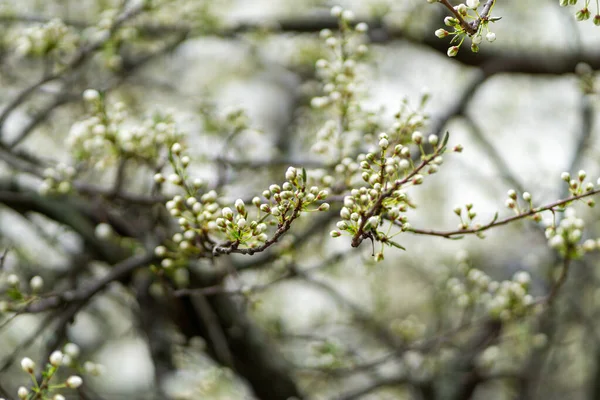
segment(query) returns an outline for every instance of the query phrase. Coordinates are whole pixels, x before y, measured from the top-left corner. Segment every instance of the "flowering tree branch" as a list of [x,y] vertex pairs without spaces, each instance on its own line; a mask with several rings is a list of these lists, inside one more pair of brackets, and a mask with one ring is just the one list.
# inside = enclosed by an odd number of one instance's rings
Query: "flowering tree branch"
[[496,217],[489,223],[481,226],[476,226],[471,228],[446,231],[430,230],[414,228],[410,228],[406,231],[416,234],[422,235],[437,236],[452,239],[466,235],[473,234],[479,234],[489,229],[507,224],[526,218],[531,217],[544,211],[551,211],[558,207],[563,207],[577,200],[598,194],[600,193],[600,189],[599,189],[553,202],[547,205],[537,207],[510,217],[501,220],[497,220]]

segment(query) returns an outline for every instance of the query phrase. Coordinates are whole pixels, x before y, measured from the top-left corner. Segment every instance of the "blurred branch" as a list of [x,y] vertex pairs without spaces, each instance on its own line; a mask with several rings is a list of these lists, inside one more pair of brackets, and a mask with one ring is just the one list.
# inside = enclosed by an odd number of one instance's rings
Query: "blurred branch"
[[40,79],[24,89],[5,107],[0,115],[0,137],[2,137],[6,121],[12,112],[18,107],[43,85],[61,78],[68,73],[76,69],[85,63],[86,60],[109,41],[117,30],[126,22],[141,13],[144,9],[144,2],[138,5],[130,8],[118,15],[114,22],[110,27],[107,34],[95,42],[80,47],[76,53],[70,61],[58,71],[45,75]]
[[504,160],[502,156],[485,135],[481,129],[472,118],[465,118],[465,122],[469,125],[472,134],[475,140],[483,149],[487,154],[491,162],[495,164],[496,169],[504,181],[506,182],[516,190],[522,192],[525,190],[523,186],[519,181],[514,173],[511,172],[511,168]]
[[327,293],[329,297],[341,306],[350,310],[352,317],[366,329],[370,331],[380,340],[393,349],[400,349],[400,343],[392,332],[386,327],[378,321],[366,311],[346,298],[332,286],[307,274],[298,272],[298,275],[308,283],[317,288]]
[[413,383],[406,377],[392,377],[375,381],[368,385],[362,388],[342,394],[338,397],[335,397],[336,400],[352,400],[359,399],[366,395],[375,391],[386,387],[403,385],[409,383]]
[[136,269],[149,264],[154,260],[155,256],[150,253],[140,256],[132,256],[119,263],[114,265],[107,275],[77,289],[66,291],[44,298],[37,302],[33,303],[26,307],[27,312],[32,313],[37,313],[52,309],[68,303],[74,303],[85,304],[95,295],[106,288],[110,283],[124,278]]
[[[251,320],[246,313],[232,297],[226,294],[217,294],[204,299],[206,302],[202,307],[206,306],[210,307],[211,316],[210,321],[202,317],[201,312],[189,296],[173,297],[171,303],[174,309],[169,314],[184,335],[189,338],[199,335],[204,338],[208,346],[208,352],[214,359],[219,360],[216,346],[226,345],[231,357],[234,371],[241,375],[249,383],[257,397],[262,399],[287,400],[291,397],[304,398],[294,380],[290,366],[277,347]],[[206,278],[203,273],[195,269],[190,269],[190,282],[193,287],[199,287],[214,285],[213,276]],[[220,330],[219,342],[215,342],[208,329],[216,329]],[[206,323],[219,325],[211,327]],[[220,342],[221,338],[225,343]]]
[[441,133],[443,129],[452,118],[460,116],[465,116],[466,109],[479,88],[486,82],[488,77],[482,71],[477,71],[471,81],[465,87],[460,95],[453,104],[440,115],[432,119],[429,124],[429,130],[436,134]]
[[[492,50],[483,49],[478,53],[473,53],[469,51],[462,51],[452,59],[466,66],[480,67],[486,75],[504,73],[549,74],[556,75],[572,73],[579,62],[586,62],[594,69],[600,69],[600,47],[581,53],[570,48],[552,51],[537,51],[531,47],[523,50]],[[262,24],[242,23],[221,34],[226,37],[246,32],[259,30],[264,31],[265,27],[273,27],[272,32],[318,33],[321,29],[339,30],[337,18],[322,14],[279,19],[271,24]],[[431,33],[424,37],[417,37],[406,32],[401,28],[388,25],[381,19],[363,19],[357,22],[366,22],[369,26],[369,38],[371,42],[381,44],[396,40],[405,40],[415,44],[428,47],[445,57],[449,44],[433,35],[434,27],[430,27]]]

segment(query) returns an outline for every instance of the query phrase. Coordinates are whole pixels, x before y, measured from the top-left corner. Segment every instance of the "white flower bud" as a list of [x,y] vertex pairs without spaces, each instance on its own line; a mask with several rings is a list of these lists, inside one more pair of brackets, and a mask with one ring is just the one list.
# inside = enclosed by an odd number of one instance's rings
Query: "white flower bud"
[[164,176],[160,173],[156,173],[153,178],[156,183],[161,183],[165,182],[165,180]]
[[182,149],[182,147],[180,143],[174,143],[171,147],[171,152],[177,155],[178,155],[181,153]]
[[524,285],[528,285],[531,281],[531,277],[529,273],[525,271],[518,271],[520,272],[515,273],[513,277],[513,280],[518,283]]
[[336,5],[331,8],[330,12],[333,17],[340,17],[342,14],[343,10],[341,6]]
[[65,382],[66,386],[70,388],[79,388],[83,383],[83,381],[81,377],[74,375],[72,376],[70,376]]
[[43,278],[39,276],[35,276],[31,278],[30,282],[30,286],[33,292],[37,292],[42,289],[42,288],[44,284]]
[[101,223],[96,226],[95,231],[95,236],[99,239],[105,240],[110,238],[112,236],[113,232],[111,225],[110,225],[106,223]]
[[22,386],[20,388],[19,386],[17,393],[19,398],[21,399],[25,399],[27,398],[29,394],[29,390],[26,387]]
[[6,279],[8,284],[11,286],[16,286],[19,284],[20,280],[18,276],[14,274],[9,274]]
[[83,96],[84,100],[88,102],[92,102],[97,100],[100,98],[100,94],[97,90],[93,89],[88,89],[84,91]]
[[162,257],[167,254],[167,250],[165,246],[157,246],[154,251],[155,255],[159,257]]
[[233,218],[233,212],[230,207],[226,207],[222,209],[222,216],[227,219],[230,220],[234,219]]
[[290,166],[287,170],[285,174],[285,178],[290,181],[296,178],[297,174],[297,172],[296,168]]
[[64,353],[72,358],[76,358],[80,355],[80,350],[79,346],[74,343],[68,343],[64,345],[63,351]]
[[50,364],[56,367],[60,366],[62,362],[63,358],[63,353],[60,351],[55,351],[53,352],[52,352],[49,358],[49,360]]
[[444,29],[440,28],[435,31],[435,36],[437,36],[439,38],[443,38],[449,35],[449,32]]
[[480,4],[480,1],[478,0],[466,0],[466,6],[469,8],[474,10],[478,8]]
[[26,357],[21,360],[21,367],[23,371],[28,373],[31,374],[34,372],[35,368],[35,362],[30,358]]
[[349,10],[344,10],[341,15],[341,18],[346,21],[350,22],[354,20],[355,16],[353,12]]
[[366,23],[362,22],[361,22],[356,25],[355,30],[360,33],[364,33],[368,31],[368,26]]
[[421,144],[423,140],[423,136],[421,132],[417,131],[415,131],[412,135],[412,141],[416,144]]

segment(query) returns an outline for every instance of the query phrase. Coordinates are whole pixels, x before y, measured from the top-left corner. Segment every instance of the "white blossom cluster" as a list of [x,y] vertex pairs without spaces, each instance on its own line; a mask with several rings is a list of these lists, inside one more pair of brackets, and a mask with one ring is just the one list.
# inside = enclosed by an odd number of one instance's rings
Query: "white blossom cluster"
[[[332,237],[340,237],[343,231],[353,236],[366,231],[375,231],[376,235],[375,239],[396,247],[402,247],[392,243],[386,233],[376,231],[385,219],[397,225],[404,231],[411,228],[405,213],[413,205],[406,192],[407,187],[423,184],[424,174],[430,175],[436,173],[443,162],[442,152],[444,148],[438,148],[439,142],[437,135],[429,135],[426,140],[420,131],[414,131],[407,140],[404,135],[408,130],[401,134],[397,132],[395,140],[391,143],[391,136],[384,132],[379,135],[378,151],[359,155],[358,158],[363,184],[350,190],[350,194],[344,197],[344,206],[340,212],[341,221],[337,222],[337,230],[329,232]],[[430,154],[427,164],[418,173],[410,174],[415,168],[411,147],[417,149],[425,157],[424,144],[430,144],[439,153]],[[381,252],[376,254],[377,259],[384,258]]]
[[357,100],[364,91],[364,75],[362,61],[368,51],[367,45],[363,43],[365,34],[368,30],[367,24],[363,22],[352,25],[355,18],[354,13],[337,6],[332,8],[331,14],[339,20],[339,33],[335,33],[328,29],[321,30],[320,36],[324,42],[329,53],[329,57],[316,60],[316,72],[322,84],[322,95],[311,98],[311,107],[324,110],[331,119],[327,120],[317,134],[317,139],[312,147],[313,151],[320,154],[340,155],[340,152],[348,154],[353,149],[343,149],[355,141],[348,140],[354,121],[360,119],[363,113]]
[[46,168],[43,172],[43,181],[39,187],[38,190],[41,195],[47,195],[55,193],[60,194],[66,194],[70,192],[72,188],[72,181],[76,174],[76,169],[72,166],[63,163],[59,163],[55,166]]
[[530,273],[524,271],[520,271],[514,274],[511,280],[496,281],[484,272],[476,268],[471,267],[467,261],[463,259],[458,266],[462,276],[448,279],[446,283],[446,290],[460,308],[464,309],[469,308],[481,311],[493,318],[497,318],[506,321],[524,316],[533,309],[534,299],[528,292],[531,281]]
[[393,332],[399,336],[406,342],[411,342],[422,338],[426,331],[426,325],[415,316],[410,314],[407,318],[401,319],[397,319],[393,320],[390,324],[390,328]]
[[39,297],[39,294],[44,287],[44,279],[38,275],[31,277],[27,283],[26,281],[26,286],[22,283],[22,279],[16,273],[3,273],[0,277],[0,295],[6,295],[5,299],[0,299],[0,314],[17,310]]
[[56,374],[60,368],[69,367],[76,369],[81,369],[81,371],[95,375],[102,373],[104,367],[98,364],[87,362],[80,366],[76,361],[80,353],[80,347],[73,343],[66,343],[62,350],[56,350],[51,353],[45,366],[41,372],[42,379],[38,382],[36,368],[36,364],[31,358],[27,357],[23,358],[20,363],[21,369],[30,376],[34,383],[33,387],[29,388],[22,386],[17,389],[17,394],[18,398],[24,400],[33,398],[37,398],[51,400],[64,400],[67,398],[57,391],[63,388],[76,389],[83,385],[83,379],[78,375],[69,375],[63,382],[57,382]]
[[545,232],[549,246],[555,249],[564,256],[577,259],[587,252],[595,251],[600,248],[600,239],[588,238],[582,242],[585,223],[583,219],[577,217],[576,213],[574,208],[567,208],[564,213],[564,217],[559,223],[557,227],[553,225],[548,227]]
[[224,25],[223,16],[223,12],[226,8],[228,1],[198,0],[191,1],[187,0],[146,0],[147,10],[145,14],[140,20],[141,23],[148,22],[159,25],[173,25],[189,27],[200,33],[206,34],[218,32]]
[[102,46],[103,51],[100,54],[103,61],[106,67],[112,70],[120,70],[123,60],[119,53],[120,43],[130,43],[138,37],[139,33],[134,24],[130,23],[124,24],[114,31],[113,28],[118,19],[120,10],[116,8],[109,8],[101,12],[98,17],[96,24],[86,29],[84,35],[91,43],[107,41]]
[[[281,185],[273,184],[266,190],[262,192],[262,197],[256,196],[252,199],[253,209],[250,213],[243,199],[237,199],[232,206],[221,206],[222,200],[213,189],[200,195],[196,194],[202,185],[199,181],[191,185],[185,179],[187,164],[177,163],[176,157],[182,159],[187,156],[181,154],[176,142],[171,149],[173,156],[172,163],[177,171],[168,178],[170,183],[183,187],[187,192],[186,196],[177,195],[166,203],[167,210],[178,222],[181,232],[175,233],[167,244],[155,247],[155,254],[162,258],[161,266],[167,269],[185,264],[186,259],[192,256],[209,256],[217,241],[240,248],[253,249],[263,244],[269,239],[268,224],[280,228],[297,217],[300,212],[309,211],[309,206],[317,203],[316,211],[328,211],[329,204],[323,202],[329,193],[314,186],[306,188],[306,176],[293,167],[289,167],[285,174],[286,181]],[[163,182],[167,179],[158,173],[155,177],[156,182]]]
[[87,119],[75,123],[70,130],[67,143],[75,159],[99,169],[104,168],[122,157],[153,164],[168,151],[172,144],[181,140],[183,134],[178,130],[171,112],[153,115],[144,120],[140,125],[130,127],[125,124],[128,115],[125,104],[118,102],[111,106],[106,103],[104,96],[94,89],[89,89],[84,92],[84,98],[91,111],[91,115]]
[[[454,6],[454,10],[459,14],[466,23],[480,20],[476,30],[470,32],[466,30],[459,19],[455,16],[446,16],[443,23],[448,27],[453,29],[453,31],[448,31],[442,28],[436,30],[435,35],[439,38],[444,38],[449,36],[453,36],[451,43],[453,45],[448,48],[447,54],[450,58],[456,56],[467,37],[471,39],[471,52],[478,52],[484,37],[489,42],[494,42],[496,39],[496,34],[489,29],[489,22],[495,22],[498,18],[493,18],[488,15],[485,19],[481,19],[478,9],[481,5],[480,0],[469,0]],[[434,3],[438,0],[429,1],[427,2]]]
[[79,35],[63,23],[61,19],[53,19],[46,23],[28,27],[18,33],[15,43],[15,51],[22,56],[45,56],[51,54],[63,55],[72,53],[77,47],[79,40]]
[[[592,192],[595,188],[593,182],[586,181],[587,173],[583,170],[579,170],[576,178],[572,177],[568,172],[563,172],[561,175],[561,179],[566,182],[569,186],[569,191],[571,195],[576,196],[581,195]],[[586,200],[586,204],[591,207],[594,207],[595,201],[591,198]],[[600,178],[597,183],[600,185]]]

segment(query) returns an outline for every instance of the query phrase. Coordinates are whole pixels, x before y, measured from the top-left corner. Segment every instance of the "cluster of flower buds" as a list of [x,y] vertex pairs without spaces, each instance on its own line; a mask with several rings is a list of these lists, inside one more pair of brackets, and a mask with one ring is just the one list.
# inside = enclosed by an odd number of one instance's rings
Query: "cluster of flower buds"
[[472,203],[467,203],[464,207],[464,213],[463,211],[463,207],[459,206],[456,206],[453,211],[460,218],[460,222],[457,229],[464,230],[471,228],[478,229],[481,225],[478,223],[474,223],[475,217],[476,219],[477,214],[474,210],[474,207]]
[[466,259],[460,262],[458,269],[463,276],[448,279],[446,283],[446,289],[459,307],[468,308],[485,313],[491,317],[500,319],[504,321],[524,316],[531,311],[531,307],[534,303],[534,299],[528,292],[531,280],[529,273],[524,271],[516,272],[511,280],[496,281],[484,272],[476,268],[472,268]]
[[[235,244],[236,248],[255,248],[265,243],[269,237],[267,232],[269,225],[280,227],[298,217],[301,212],[313,210],[326,212],[329,208],[329,204],[324,202],[328,195],[327,191],[314,186],[306,188],[307,178],[304,170],[300,171],[293,167],[289,167],[285,174],[286,181],[282,185],[272,184],[262,193],[262,197],[256,196],[251,200],[252,207],[250,211],[243,199],[237,199],[232,207],[219,205],[222,201],[213,189],[199,196],[194,195],[198,190],[198,184],[191,190],[185,179],[185,168],[173,175],[178,177],[169,180],[186,188],[188,192],[185,198],[179,195],[168,201],[166,207],[170,214],[177,219],[182,232],[175,233],[172,238],[172,243],[155,248],[155,254],[162,258],[161,267],[168,268],[184,265],[186,259],[193,255],[197,256],[210,251],[216,241]],[[166,178],[157,173],[156,180],[162,181]]]
[[[466,0],[466,3],[461,3],[454,7],[454,16],[449,16],[445,17],[444,22],[447,27],[454,29],[451,31],[441,28],[436,30],[435,35],[439,38],[444,38],[448,36],[453,36],[451,42],[452,46],[449,47],[447,53],[449,57],[453,57],[457,55],[463,43],[468,36],[471,40],[471,51],[475,53],[479,51],[479,47],[483,40],[485,32],[485,38],[488,42],[492,42],[496,40],[496,34],[489,30],[489,23],[497,21],[500,18],[488,16],[492,8],[488,8],[487,15],[482,16],[478,10],[481,5],[480,0]],[[437,2],[437,0],[431,1],[427,0],[431,3]]]
[[311,367],[324,369],[331,368],[339,368],[346,365],[351,367],[351,359],[348,350],[344,344],[334,338],[331,338],[326,340],[313,342],[309,344],[310,351],[308,359],[305,362]]
[[584,228],[585,224],[583,219],[577,217],[574,208],[566,208],[564,218],[559,222],[558,226],[553,225],[548,227],[545,232],[549,246],[555,249],[564,256],[575,259],[579,258],[584,254],[588,252],[594,251],[600,248],[600,239],[596,239],[588,238],[582,242]]
[[222,32],[224,21],[224,14],[222,4],[213,0],[196,0],[192,1],[184,0],[145,0],[145,13],[141,15],[138,22],[140,25],[155,24],[165,26],[173,26],[171,25],[185,26],[193,30],[197,34],[209,34],[218,32]]
[[[583,170],[579,170],[576,178],[571,177],[571,175],[567,172],[563,172],[561,175],[561,179],[565,181],[569,186],[569,191],[571,195],[575,196],[579,196],[594,191],[594,182],[586,182],[587,173]],[[589,199],[585,199],[586,204],[591,207],[595,207],[595,201],[591,198],[587,198]],[[597,183],[600,185],[600,178]]]
[[[507,192],[507,198],[505,202],[506,207],[512,209],[518,215],[533,210],[534,208],[531,194],[528,192],[523,192],[521,196],[522,201],[521,204],[518,195],[516,191],[512,189]],[[540,213],[537,212],[530,217],[536,222],[540,222],[542,218]]]
[[[339,20],[339,30],[337,34],[328,29],[324,29],[320,32],[320,36],[324,41],[330,57],[316,60],[316,69],[317,75],[322,83],[322,94],[311,99],[312,108],[331,110],[335,115],[335,120],[328,121],[320,131],[316,141],[312,148],[315,152],[323,154],[333,149],[338,149],[346,143],[341,140],[341,135],[350,130],[351,118],[359,119],[358,114],[362,115],[357,100],[359,96],[364,90],[361,68],[361,62],[368,50],[363,38],[368,29],[367,23],[362,22],[354,24],[355,15],[349,10],[345,10],[338,6],[331,8],[331,14]],[[341,128],[336,121],[343,120]]]
[[34,56],[43,57],[51,54],[61,56],[72,53],[77,48],[78,40],[78,35],[65,25],[63,21],[59,19],[54,19],[44,24],[29,27],[19,33],[15,41],[17,53],[24,56]]
[[[358,159],[361,170],[361,178],[368,185],[352,189],[349,195],[344,198],[344,206],[340,212],[341,221],[337,222],[337,229],[330,232],[331,237],[340,237],[344,231],[354,237],[362,235],[366,232],[374,233],[374,239],[391,246],[402,248],[386,234],[377,230],[384,220],[388,220],[405,231],[411,228],[405,213],[409,207],[414,207],[405,192],[408,187],[423,184],[424,176],[420,173],[416,173],[415,168],[419,168],[419,172],[430,174],[436,173],[443,160],[441,155],[445,151],[446,139],[441,144],[437,135],[430,135],[426,140],[420,131],[414,131],[407,139],[405,134],[392,134],[394,138],[385,132],[379,135],[378,150],[370,153],[359,155]],[[422,158],[421,164],[415,167],[411,147],[419,148]],[[434,149],[433,153],[427,155],[424,147],[425,143],[431,145]],[[382,260],[384,255],[380,252],[375,255],[378,260]]]
[[21,360],[21,369],[30,376],[34,383],[33,388],[28,388],[24,386],[19,387],[17,391],[18,398],[24,400],[34,398],[57,400],[64,400],[67,398],[57,391],[63,388],[76,389],[82,386],[84,380],[78,375],[71,375],[61,382],[57,382],[56,374],[60,367],[69,367],[77,369],[96,375],[100,374],[103,369],[102,365],[86,362],[82,369],[75,361],[79,355],[80,351],[79,347],[72,343],[67,343],[64,347],[62,351],[58,350],[52,352],[44,368],[41,372],[41,381],[38,382],[38,378],[36,372],[36,364],[31,358],[26,357]]
[[[582,21],[587,20],[591,18],[592,14],[591,10],[588,8],[590,1],[585,1],[584,7],[579,10],[575,13],[576,18],[578,21]],[[596,11],[594,16],[592,20],[595,25],[600,27],[600,6],[596,2]],[[578,0],[559,0],[559,5],[562,7],[566,7],[572,5],[577,5]]]
[[397,319],[393,320],[390,324],[390,328],[393,332],[401,337],[404,342],[411,342],[421,339],[425,333],[426,329],[426,325],[422,322],[414,315],[410,315],[406,318],[402,319]]
[[144,162],[153,163],[170,148],[173,144],[181,139],[183,135],[177,129],[173,116],[170,112],[164,114],[155,114],[143,121],[140,125],[129,128],[122,126],[127,117],[126,106],[120,101],[109,107],[103,94],[93,89],[87,89],[83,95],[91,114],[88,118],[73,125],[67,139],[67,143],[74,158],[100,169],[115,162],[120,157],[125,157]]
[[20,307],[30,303],[34,299],[35,299],[42,290],[44,286],[44,281],[42,277],[37,275],[30,278],[27,285],[22,284],[21,278],[16,273],[5,273],[0,276],[0,294],[6,295],[6,299],[0,300],[0,313],[15,311],[19,310]]
[[69,165],[63,163],[59,163],[54,167],[46,168],[43,173],[44,180],[43,181],[38,189],[41,195],[58,194],[66,194],[70,192],[72,188],[72,181],[76,174],[75,168]]

